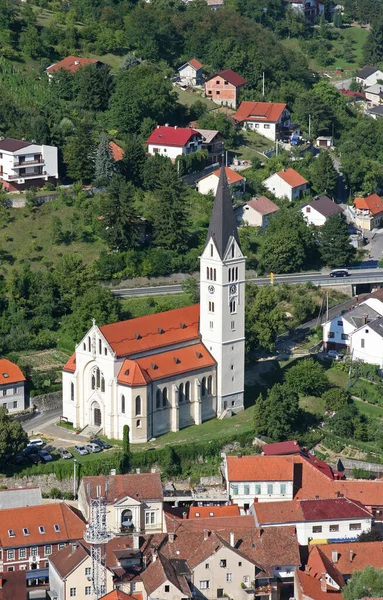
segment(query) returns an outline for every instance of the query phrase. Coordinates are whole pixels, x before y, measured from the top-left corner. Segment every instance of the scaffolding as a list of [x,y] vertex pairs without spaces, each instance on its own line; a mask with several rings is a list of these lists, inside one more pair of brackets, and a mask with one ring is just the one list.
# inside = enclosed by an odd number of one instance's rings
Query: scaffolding
[[95,600],[97,600],[107,593],[106,586],[106,545],[111,538],[111,535],[107,528],[106,507],[106,499],[101,494],[101,487],[97,486],[96,498],[89,498],[90,510],[89,526],[88,524],[84,535],[84,539],[90,546],[91,559],[92,563],[90,580],[92,584],[92,592]]

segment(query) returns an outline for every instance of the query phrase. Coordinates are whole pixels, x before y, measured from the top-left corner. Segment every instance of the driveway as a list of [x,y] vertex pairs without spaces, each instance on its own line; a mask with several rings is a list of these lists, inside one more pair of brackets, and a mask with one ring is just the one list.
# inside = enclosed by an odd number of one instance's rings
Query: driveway
[[370,256],[369,258],[376,261],[383,259],[383,229],[378,230],[371,232],[364,232],[364,237],[368,239],[369,243],[364,248],[369,252]]
[[38,437],[41,435],[51,438],[48,444],[53,447],[70,447],[78,443],[89,443],[89,436],[84,436],[75,432],[75,431],[56,425],[62,412],[62,408],[38,414],[33,418],[22,423],[23,428],[30,437]]

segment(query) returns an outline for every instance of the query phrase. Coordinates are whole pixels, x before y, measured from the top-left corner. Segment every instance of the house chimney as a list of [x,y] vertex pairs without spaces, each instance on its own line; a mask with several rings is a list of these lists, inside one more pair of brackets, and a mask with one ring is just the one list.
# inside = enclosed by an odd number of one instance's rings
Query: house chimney
[[350,549],[349,554],[349,559],[351,563],[353,561],[354,553],[352,549]]
[[140,474],[140,468],[136,468],[136,474]]
[[368,316],[369,315],[365,314],[363,315],[362,316],[362,325],[366,325],[367,324]]
[[209,531],[208,529],[204,529],[204,541],[206,541],[209,537]]
[[310,567],[307,563],[305,566],[305,573],[308,574],[309,574],[310,570]]
[[77,550],[78,544],[76,543],[72,543],[72,553],[73,553]]
[[235,536],[234,532],[230,532],[230,545],[233,549],[235,546]]
[[182,514],[182,518],[185,519],[187,519],[187,512],[183,512]]
[[338,552],[335,550],[333,550],[332,553],[332,561],[334,564],[338,562]]
[[134,529],[133,536],[133,548],[134,550],[138,550],[140,546],[139,540],[140,536],[139,535],[139,531],[135,530]]
[[325,593],[327,592],[327,586],[326,573],[323,573],[320,582],[321,580],[321,591]]
[[169,543],[174,543],[175,537],[175,533],[173,532],[169,532],[168,535]]
[[154,563],[157,559],[157,549],[154,548],[152,552],[152,560]]
[[145,554],[142,558],[143,569],[145,570],[147,567],[147,557]]

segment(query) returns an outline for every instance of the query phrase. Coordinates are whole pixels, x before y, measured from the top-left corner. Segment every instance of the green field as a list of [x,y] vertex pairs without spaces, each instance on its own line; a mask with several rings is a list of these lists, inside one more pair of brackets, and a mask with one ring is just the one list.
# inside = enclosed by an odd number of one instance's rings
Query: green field
[[242,160],[250,160],[254,158],[268,160],[263,156],[263,152],[270,150],[273,146],[273,142],[253,131],[241,131],[242,142],[238,148],[230,149],[230,152]]
[[320,398],[312,396],[305,396],[300,399],[299,404],[302,409],[315,415],[319,417],[323,416],[325,412],[325,406],[324,401]]
[[357,400],[353,400],[354,403],[357,407],[360,412],[368,417],[374,418],[377,419],[382,419],[383,417],[383,408],[378,406],[376,406]]
[[207,108],[211,110],[216,110],[219,106],[210,100],[210,99],[203,96],[202,93],[197,92],[193,92],[182,89],[175,85],[174,89],[177,93],[179,102],[184,105],[189,107],[193,105],[195,102],[199,101],[206,105]]

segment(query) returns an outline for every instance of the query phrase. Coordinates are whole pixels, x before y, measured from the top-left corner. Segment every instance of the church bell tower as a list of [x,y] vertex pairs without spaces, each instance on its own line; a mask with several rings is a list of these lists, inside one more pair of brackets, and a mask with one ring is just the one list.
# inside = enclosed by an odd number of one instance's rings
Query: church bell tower
[[227,410],[238,412],[244,409],[244,371],[245,349],[245,258],[241,250],[237,228],[224,165],[221,170],[205,247],[200,260],[200,333],[204,344],[217,362],[217,377],[215,394],[217,399],[217,416],[221,415]]

